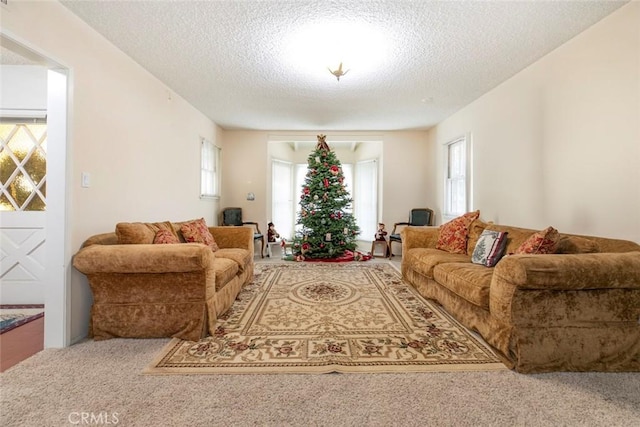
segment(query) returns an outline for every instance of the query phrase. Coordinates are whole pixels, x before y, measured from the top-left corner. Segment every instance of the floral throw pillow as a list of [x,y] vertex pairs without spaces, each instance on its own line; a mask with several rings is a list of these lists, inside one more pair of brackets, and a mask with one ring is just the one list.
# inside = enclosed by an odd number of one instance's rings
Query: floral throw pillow
[[469,227],[472,222],[479,217],[480,211],[475,211],[473,212],[469,212],[440,226],[436,248],[442,250],[452,253],[463,254],[467,254],[467,241],[469,233]]
[[152,244],[175,244],[180,243],[178,237],[172,232],[168,230],[162,229],[157,231]]
[[480,236],[473,251],[471,262],[474,263],[484,265],[488,267],[494,267],[503,255],[506,247],[508,232],[504,232],[489,230],[484,230]]
[[210,247],[215,253],[219,248],[209,230],[204,219],[202,217],[201,219],[188,222],[181,224],[180,230],[186,241],[190,243],[202,243]]
[[554,253],[558,245],[560,238],[559,232],[554,227],[547,227],[547,228],[533,234],[515,250],[514,254],[547,254]]

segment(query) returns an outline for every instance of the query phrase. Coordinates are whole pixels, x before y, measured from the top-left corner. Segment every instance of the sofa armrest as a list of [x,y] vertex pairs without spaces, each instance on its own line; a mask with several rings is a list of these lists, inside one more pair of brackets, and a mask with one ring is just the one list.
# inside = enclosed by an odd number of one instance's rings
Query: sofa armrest
[[435,248],[438,240],[439,231],[439,227],[435,226],[409,226],[402,229],[401,233],[402,245],[402,250],[405,254],[409,249],[416,248]]
[[494,276],[501,282],[507,282],[520,289],[555,290],[610,289],[640,289],[640,252],[620,253],[559,254],[539,255],[512,255],[504,258],[495,266]]
[[81,248],[87,247],[93,245],[112,245],[119,244],[117,236],[115,232],[108,232],[110,233],[105,233],[94,235],[89,238],[82,244]]
[[[489,304],[491,315],[510,338],[510,342],[499,346],[503,352],[519,352],[516,347],[529,345],[537,334],[542,334],[547,343],[559,343],[572,334],[568,330],[589,330],[595,332],[617,325],[628,333],[633,330],[637,330],[640,313],[640,252],[606,253],[554,255],[512,255],[501,260],[495,268],[491,284]],[[553,335],[561,330],[570,335]]]
[[206,246],[198,243],[187,243],[185,244],[176,244],[156,245],[152,244],[106,245],[95,244],[83,248],[74,256],[73,264],[76,269],[85,274],[108,273],[178,273],[205,270],[211,268],[215,257],[214,253]]

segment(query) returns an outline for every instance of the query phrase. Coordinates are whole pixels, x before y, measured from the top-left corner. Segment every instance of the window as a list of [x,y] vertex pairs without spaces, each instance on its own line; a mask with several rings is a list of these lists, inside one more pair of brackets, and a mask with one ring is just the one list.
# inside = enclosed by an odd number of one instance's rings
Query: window
[[375,234],[377,229],[377,208],[378,201],[377,196],[378,192],[377,169],[377,162],[374,160],[356,162],[355,175],[355,187],[353,196],[354,202],[354,213],[360,232],[359,240],[373,240]]
[[468,138],[465,136],[456,139],[446,144],[445,151],[446,156],[445,179],[445,193],[444,214],[445,218],[452,218],[463,214],[471,209],[470,190],[470,167],[468,143]]
[[44,211],[46,207],[46,162],[47,140],[47,123],[36,123],[30,124],[25,121],[3,121],[0,125],[0,211]]
[[203,138],[201,142],[201,198],[220,198],[220,148],[211,142]]
[[292,163],[274,159],[272,162],[272,210],[271,221],[282,238],[289,240],[293,237],[293,227],[295,220],[294,216],[293,167]]

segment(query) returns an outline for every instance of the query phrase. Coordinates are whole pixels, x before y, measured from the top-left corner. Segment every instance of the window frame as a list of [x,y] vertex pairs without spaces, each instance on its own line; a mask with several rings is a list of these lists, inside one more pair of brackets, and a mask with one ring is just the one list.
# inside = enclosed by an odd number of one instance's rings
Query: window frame
[[[471,134],[465,134],[449,141],[444,144],[444,185],[443,216],[445,221],[452,219],[472,210],[472,155]],[[458,186],[461,182],[464,189],[463,193],[464,200],[459,211],[453,208],[453,204],[457,204],[453,192],[457,182]],[[454,148],[460,148],[462,159],[456,159],[452,162],[452,155],[455,154]],[[455,162],[461,162],[461,165],[454,165]],[[452,176],[455,172],[456,176]]]
[[219,199],[221,191],[221,175],[220,171],[221,167],[221,148],[206,138],[201,138],[200,187],[200,199]]

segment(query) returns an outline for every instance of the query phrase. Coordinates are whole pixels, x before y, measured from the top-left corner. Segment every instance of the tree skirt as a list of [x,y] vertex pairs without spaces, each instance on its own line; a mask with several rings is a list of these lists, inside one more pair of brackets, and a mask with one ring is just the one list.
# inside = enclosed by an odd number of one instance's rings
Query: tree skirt
[[285,257],[282,259],[289,261],[321,262],[341,262],[364,261],[371,260],[372,256],[370,253],[363,253],[358,251],[354,252],[347,250],[340,256],[333,258],[311,258],[297,259],[295,256],[291,255]]
[[233,305],[219,320],[215,335],[196,342],[173,339],[143,372],[148,374],[293,373],[450,371],[507,369],[489,348],[436,304],[422,298],[414,289],[403,282],[399,273],[389,262],[337,264],[310,263],[256,264],[255,280],[241,291]]
[[0,334],[7,332],[19,326],[37,319],[44,316],[44,305],[31,304],[31,305],[4,305],[0,305]]

